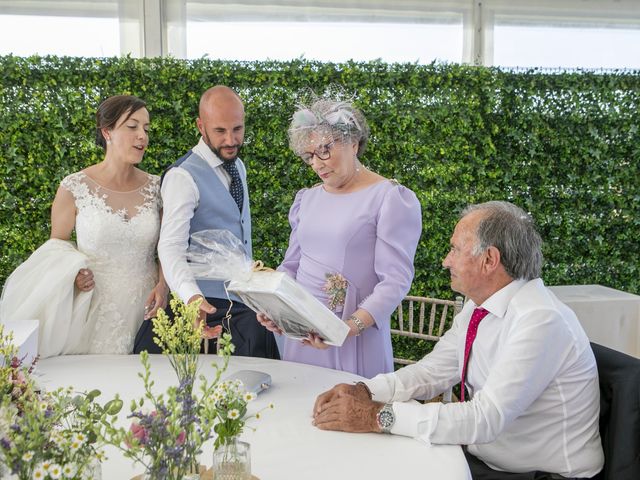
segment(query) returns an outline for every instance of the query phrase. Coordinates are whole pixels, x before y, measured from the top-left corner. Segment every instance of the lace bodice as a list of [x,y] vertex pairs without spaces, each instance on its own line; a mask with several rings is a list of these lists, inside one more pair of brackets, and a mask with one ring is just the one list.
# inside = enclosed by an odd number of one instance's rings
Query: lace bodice
[[144,301],[157,281],[157,268],[155,260],[156,247],[159,235],[161,202],[159,192],[160,178],[150,174],[146,183],[138,189],[128,192],[117,192],[104,188],[81,171],[66,177],[60,185],[73,195],[77,212],[75,226],[78,250],[87,255],[95,280],[94,298],[92,312],[95,317],[94,330],[89,347],[91,353],[128,353],[132,351],[134,337],[143,317]]

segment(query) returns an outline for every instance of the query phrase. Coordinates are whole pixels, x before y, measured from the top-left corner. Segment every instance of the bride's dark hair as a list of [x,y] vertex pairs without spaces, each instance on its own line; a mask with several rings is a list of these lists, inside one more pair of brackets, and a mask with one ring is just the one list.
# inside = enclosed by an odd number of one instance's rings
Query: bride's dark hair
[[107,98],[100,104],[96,112],[96,144],[106,150],[106,141],[102,133],[102,128],[113,129],[118,120],[123,114],[128,113],[125,121],[134,113],[140,109],[146,107],[146,103],[142,100],[135,96],[129,95],[118,95]]

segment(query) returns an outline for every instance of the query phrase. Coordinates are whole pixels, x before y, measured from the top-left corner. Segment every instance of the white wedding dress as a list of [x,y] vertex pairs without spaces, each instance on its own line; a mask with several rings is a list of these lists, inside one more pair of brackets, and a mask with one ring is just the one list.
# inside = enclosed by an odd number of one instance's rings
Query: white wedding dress
[[76,229],[77,249],[88,257],[89,268],[93,271],[95,284],[90,312],[91,333],[88,337],[87,351],[91,353],[106,353],[127,354],[132,352],[136,333],[144,317],[144,302],[158,279],[158,268],[155,260],[160,224],[160,177],[150,175],[146,184],[132,192],[115,192],[98,185],[82,172],[67,176],[60,184],[74,195],[77,210]]
[[[128,192],[115,192],[102,187],[81,171],[64,178],[60,185],[73,195],[77,212],[75,228],[77,243],[77,251],[61,240],[50,240],[41,247],[6,280],[2,299],[1,312],[2,321],[11,320],[38,319],[40,323],[39,334],[39,349],[42,356],[78,353],[128,354],[132,352],[136,333],[144,318],[144,302],[159,278],[155,252],[159,235],[161,202],[159,192],[160,178],[149,174],[148,180],[141,188]],[[95,286],[91,292],[83,293],[73,290],[73,280],[78,271],[78,254],[85,257],[86,266],[93,271]],[[51,281],[40,280],[46,277],[56,277],[62,285],[51,286]]]

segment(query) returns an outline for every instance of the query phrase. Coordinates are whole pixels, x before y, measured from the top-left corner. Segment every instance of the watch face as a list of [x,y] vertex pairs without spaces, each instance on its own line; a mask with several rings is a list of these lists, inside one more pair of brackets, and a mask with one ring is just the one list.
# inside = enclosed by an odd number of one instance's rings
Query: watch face
[[380,423],[383,428],[389,428],[393,425],[394,421],[394,417],[393,413],[387,410],[383,410],[382,412],[381,410],[379,417]]
[[391,429],[395,422],[395,416],[391,404],[387,404],[378,412],[377,418],[379,426],[384,433],[389,433]]

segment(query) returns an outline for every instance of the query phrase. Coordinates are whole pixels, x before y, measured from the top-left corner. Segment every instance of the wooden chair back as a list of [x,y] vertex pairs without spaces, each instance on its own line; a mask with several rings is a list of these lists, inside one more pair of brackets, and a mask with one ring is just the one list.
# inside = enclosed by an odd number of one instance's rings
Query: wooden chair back
[[[463,297],[458,297],[454,300],[447,300],[434,298],[414,296],[406,296],[397,309],[397,328],[391,328],[391,334],[395,335],[437,342],[445,332],[445,327],[451,325],[454,316],[462,310],[463,304]],[[394,358],[394,362],[404,365],[415,363],[414,359]]]

